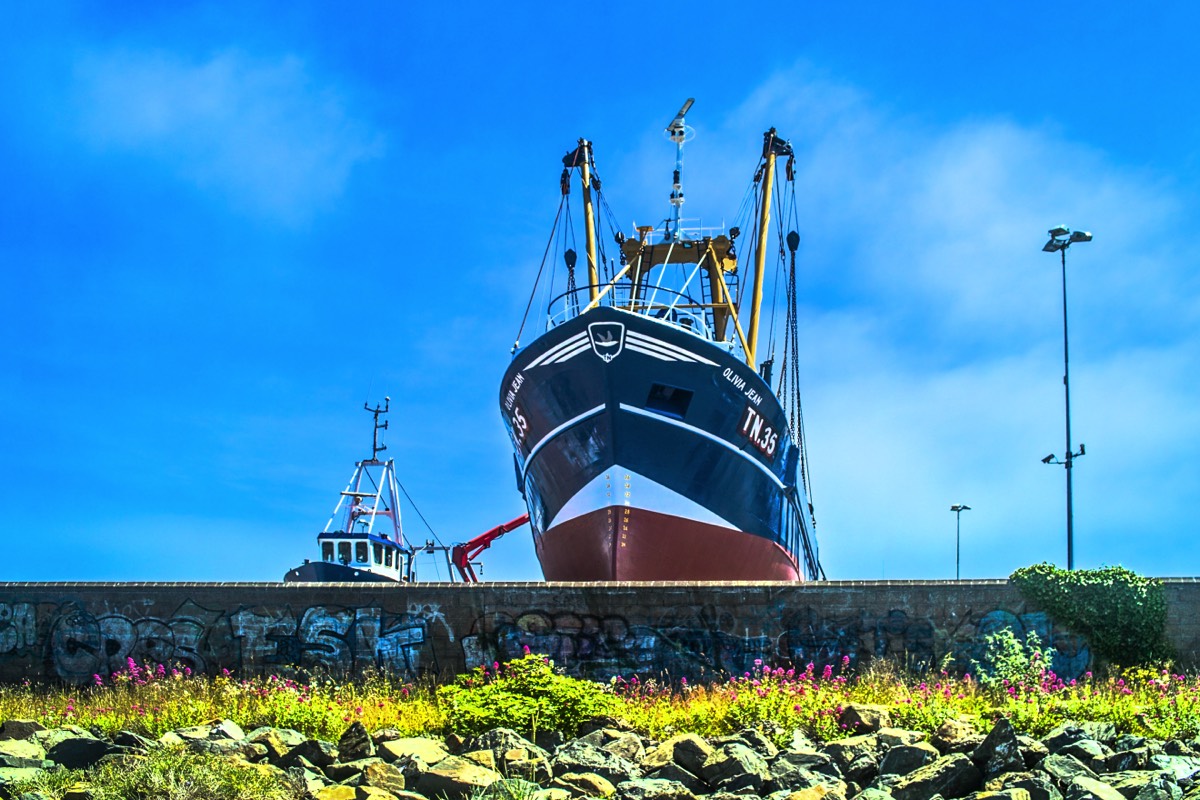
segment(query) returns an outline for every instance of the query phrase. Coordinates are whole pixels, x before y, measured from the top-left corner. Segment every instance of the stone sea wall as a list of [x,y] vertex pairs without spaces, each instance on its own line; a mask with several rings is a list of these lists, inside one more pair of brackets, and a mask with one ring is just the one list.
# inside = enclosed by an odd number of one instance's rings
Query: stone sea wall
[[[1088,644],[1027,603],[1006,580],[985,581],[912,581],[781,583],[667,583],[645,584],[524,583],[391,585],[226,583],[0,583],[0,680],[49,679],[82,684],[123,667],[128,659],[183,665],[208,674],[228,669],[244,676],[306,668],[345,674],[376,668],[411,677],[427,673],[444,674],[521,655],[524,647],[549,654],[571,674],[599,679],[617,675],[663,673],[692,680],[721,671],[743,672],[758,659],[774,664],[837,661],[847,654],[854,661],[889,655],[914,666],[937,665],[947,658],[965,668],[982,654],[984,636],[1003,627],[1034,632],[1057,649],[1054,669],[1066,678],[1083,674],[1091,660]],[[1167,579],[1168,634],[1185,665],[1200,664],[1200,579]]]

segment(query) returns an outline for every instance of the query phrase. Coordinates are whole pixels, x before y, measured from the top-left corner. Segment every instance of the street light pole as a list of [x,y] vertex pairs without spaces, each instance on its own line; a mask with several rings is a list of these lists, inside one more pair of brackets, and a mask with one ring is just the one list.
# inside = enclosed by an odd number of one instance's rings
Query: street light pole
[[951,506],[950,510],[956,512],[956,580],[960,580],[960,554],[961,512],[967,510],[971,510],[970,506],[960,503]]
[[1085,446],[1081,443],[1079,453],[1073,452],[1071,436],[1070,415],[1069,360],[1066,273],[1065,254],[1071,244],[1092,241],[1092,233],[1079,231],[1072,232],[1064,226],[1060,225],[1047,231],[1051,238],[1043,247],[1043,252],[1060,252],[1062,276],[1064,351],[1065,438],[1066,442],[1065,458],[1061,461],[1053,454],[1043,459],[1043,463],[1064,465],[1066,473],[1067,562],[1068,570],[1074,570],[1073,540],[1073,516],[1072,471],[1074,459],[1086,453]]

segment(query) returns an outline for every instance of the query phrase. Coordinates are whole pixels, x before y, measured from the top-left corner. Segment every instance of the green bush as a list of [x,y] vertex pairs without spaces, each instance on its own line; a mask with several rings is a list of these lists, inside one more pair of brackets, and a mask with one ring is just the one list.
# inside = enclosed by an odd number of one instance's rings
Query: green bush
[[1170,648],[1165,638],[1166,602],[1161,581],[1142,577],[1121,567],[1108,567],[1092,570],[1063,570],[1045,562],[1017,570],[1009,577],[1027,600],[1046,611],[1052,618],[1086,639],[1094,655],[1103,661],[1122,666],[1142,665],[1158,662],[1170,657]]
[[539,730],[559,731],[573,737],[583,722],[598,716],[617,714],[622,708],[621,702],[598,683],[569,677],[559,673],[548,658],[528,653],[522,658],[493,664],[492,668],[480,667],[437,690],[438,701],[446,708],[449,731],[463,735],[476,735],[497,727],[509,727],[533,739]]
[[1010,628],[1003,628],[984,637],[985,652],[983,662],[973,662],[972,667],[980,684],[989,689],[1010,685],[1036,685],[1041,680],[1043,671],[1048,669],[1056,651],[1052,648],[1043,647],[1040,639],[1035,632],[1030,631],[1023,642]]

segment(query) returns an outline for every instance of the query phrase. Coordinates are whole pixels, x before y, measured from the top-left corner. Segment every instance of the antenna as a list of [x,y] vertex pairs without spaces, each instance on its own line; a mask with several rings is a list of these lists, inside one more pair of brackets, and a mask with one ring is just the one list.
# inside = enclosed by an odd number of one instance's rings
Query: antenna
[[694,98],[688,98],[665,131],[669,139],[675,143],[677,148],[676,163],[673,175],[673,184],[670,200],[672,207],[671,217],[667,224],[666,239],[678,242],[681,236],[680,225],[681,208],[685,198],[682,190],[681,177],[683,165],[683,144],[695,137],[695,130],[685,124],[685,116],[694,102]]
[[364,410],[372,413],[374,418],[373,441],[371,462],[378,462],[377,455],[381,452],[387,449],[386,445],[380,443],[379,431],[388,429],[388,421],[384,421],[380,424],[380,416],[384,414],[388,413],[390,405],[390,396],[385,396],[385,402],[382,407],[377,404],[373,409],[366,403],[364,403]]

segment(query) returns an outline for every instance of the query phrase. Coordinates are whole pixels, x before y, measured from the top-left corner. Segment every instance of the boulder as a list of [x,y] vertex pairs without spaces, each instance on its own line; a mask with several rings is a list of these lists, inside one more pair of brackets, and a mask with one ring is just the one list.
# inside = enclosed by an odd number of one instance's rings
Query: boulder
[[616,786],[617,796],[625,800],[695,800],[695,795],[682,784],[678,782],[669,780],[641,778],[636,780],[624,781]]
[[1076,758],[1094,772],[1103,772],[1106,768],[1106,762],[1108,757],[1114,753],[1100,742],[1092,739],[1083,739],[1065,745],[1058,750],[1058,755],[1069,755]]
[[823,751],[832,757],[844,773],[849,765],[864,757],[875,759],[879,744],[878,736],[874,734],[863,734],[829,742],[824,746]]
[[47,730],[40,722],[30,719],[9,719],[0,724],[0,740],[23,740],[32,738],[36,732]]
[[665,765],[647,774],[646,777],[652,779],[673,781],[681,784],[694,794],[707,794],[709,787],[699,777],[673,762]]
[[981,774],[969,757],[961,753],[953,753],[924,766],[900,778],[891,788],[892,795],[899,800],[927,800],[936,793],[946,798],[956,798],[961,797],[976,789],[980,785]]
[[645,770],[654,770],[673,763],[693,774],[699,774],[705,762],[715,750],[701,738],[694,734],[679,734],[668,739],[647,753],[640,762]]
[[1064,786],[1075,778],[1081,776],[1096,779],[1097,775],[1085,765],[1072,756],[1057,753],[1053,753],[1044,759],[1038,768],[1047,773],[1059,783]]
[[246,736],[247,741],[264,745],[267,749],[267,758],[272,763],[278,763],[287,753],[290,749],[302,743],[306,738],[297,731],[290,729],[283,729],[271,727],[259,727]]
[[1139,770],[1128,770],[1104,775],[1101,779],[1107,784],[1118,791],[1127,800],[1135,800],[1148,787],[1147,795],[1157,795],[1159,789],[1165,790],[1167,798],[1173,795],[1176,799],[1183,794],[1170,773]]
[[1098,779],[1081,775],[1075,777],[1064,785],[1064,797],[1068,800],[1126,800],[1120,792]]
[[564,773],[553,780],[550,788],[562,789],[570,793],[571,797],[592,797],[607,798],[612,796],[617,792],[613,783],[602,776],[592,773]]
[[756,793],[770,776],[767,763],[763,757],[745,745],[734,742],[725,744],[707,759],[701,770],[701,777],[707,784],[720,791],[736,792],[743,789],[750,789]]
[[820,752],[803,752],[785,751],[771,761],[770,769],[773,775],[779,769],[798,769],[809,770],[840,779],[842,775],[841,770],[830,755]]
[[289,750],[287,754],[280,762],[280,766],[286,768],[298,763],[297,759],[304,759],[322,770],[338,760],[339,754],[337,748],[333,743],[316,739],[307,739]]
[[983,741],[985,737],[976,730],[974,724],[969,721],[960,719],[947,719],[938,727],[933,736],[931,742],[942,754],[973,752]]
[[550,766],[550,756],[545,750],[510,729],[498,728],[467,740],[463,744],[463,751],[491,751],[498,771],[510,777],[517,777],[536,782],[547,781],[552,777]]
[[385,761],[392,762],[411,756],[418,758],[427,765],[438,763],[449,754],[443,743],[435,739],[424,737],[403,737],[394,739],[377,742],[377,752]]
[[901,745],[909,745],[929,739],[925,733],[895,728],[884,728],[876,732],[880,747],[886,749]]
[[46,757],[46,750],[36,741],[23,739],[16,739],[0,740],[0,767],[41,769],[50,766],[45,763]]
[[617,756],[632,762],[639,762],[645,755],[645,748],[639,736],[634,733],[623,733],[602,746],[602,749]]
[[429,798],[445,796],[449,800],[469,797],[475,792],[488,786],[503,777],[497,772],[481,766],[469,760],[456,756],[448,756],[435,764],[417,780],[416,790]]
[[1162,754],[1154,754],[1149,758],[1151,768],[1172,773],[1176,781],[1190,779],[1195,780],[1198,772],[1200,772],[1200,758]]
[[1056,754],[1065,746],[1084,739],[1089,738],[1084,729],[1074,722],[1067,722],[1057,726],[1041,739],[1051,754]]
[[982,743],[974,751],[971,756],[972,760],[981,767],[986,780],[1007,772],[1022,771],[1026,766],[1016,731],[1008,719],[1001,717],[995,724]]
[[985,783],[985,790],[1002,791],[1008,789],[1023,789],[1028,793],[1031,800],[1063,800],[1061,793],[1048,774],[1040,771],[1008,773]]
[[246,735],[242,728],[232,721],[227,720],[214,720],[195,726],[172,731],[183,740],[201,739],[210,740],[240,740],[245,739]]
[[481,800],[525,800],[540,789],[537,783],[518,778],[504,778],[491,784],[480,793]]
[[890,714],[886,706],[869,704],[849,703],[843,710],[839,716],[839,722],[848,730],[862,734],[876,732],[883,728],[888,728],[891,724]]
[[[355,800],[397,800],[397,796],[383,789],[376,787],[359,785],[355,787]],[[404,792],[412,798],[420,798],[421,796],[413,793]]]
[[346,783],[361,775],[367,767],[372,765],[389,766],[378,757],[370,757],[368,758],[345,762],[332,763],[323,769],[324,774],[332,780],[341,783]]
[[70,769],[86,769],[94,765],[105,756],[119,751],[116,746],[107,741],[89,736],[72,737],[63,739],[47,749],[46,757],[60,766]]
[[355,787],[339,785],[331,785],[319,789],[314,795],[315,800],[355,800],[357,792]]
[[344,731],[337,744],[340,759],[345,762],[357,761],[375,756],[375,745],[368,731],[360,721],[355,721]]
[[925,742],[919,742],[912,744],[903,744],[892,747],[885,754],[879,765],[879,773],[883,775],[906,775],[921,767],[934,761],[941,757],[940,752],[933,746]]
[[552,772],[556,775],[571,773],[593,773],[603,777],[614,785],[625,780],[640,778],[642,774],[640,768],[632,762],[581,739],[577,739],[565,745],[558,750],[551,763]]
[[359,786],[370,786],[379,788],[395,794],[406,789],[406,781],[403,772],[393,765],[380,761],[364,765],[359,782]]

